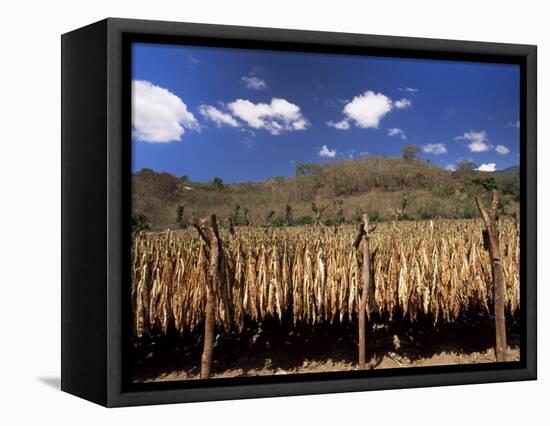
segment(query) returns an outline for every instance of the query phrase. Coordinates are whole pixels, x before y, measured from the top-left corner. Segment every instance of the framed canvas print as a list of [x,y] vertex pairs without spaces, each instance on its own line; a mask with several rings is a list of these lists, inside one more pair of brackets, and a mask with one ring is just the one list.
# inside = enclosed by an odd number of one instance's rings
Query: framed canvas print
[[118,406],[536,379],[536,46],[115,19],[107,19],[62,36],[62,390],[107,406]]

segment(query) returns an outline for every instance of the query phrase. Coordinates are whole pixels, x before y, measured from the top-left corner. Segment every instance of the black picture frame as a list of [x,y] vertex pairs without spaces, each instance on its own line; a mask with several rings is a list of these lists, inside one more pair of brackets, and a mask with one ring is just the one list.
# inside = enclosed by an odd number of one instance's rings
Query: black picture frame
[[[62,369],[61,390],[109,407],[199,401],[450,385],[527,380],[534,380],[537,376],[536,308],[537,274],[537,46],[414,38],[168,22],[110,18],[62,35],[62,48]],[[520,141],[521,239],[520,243],[521,351],[519,362],[328,373],[132,385],[127,381],[126,356],[126,329],[129,325],[129,301],[131,149],[130,144],[130,42],[141,41],[244,48],[505,63],[519,63],[521,76]]]

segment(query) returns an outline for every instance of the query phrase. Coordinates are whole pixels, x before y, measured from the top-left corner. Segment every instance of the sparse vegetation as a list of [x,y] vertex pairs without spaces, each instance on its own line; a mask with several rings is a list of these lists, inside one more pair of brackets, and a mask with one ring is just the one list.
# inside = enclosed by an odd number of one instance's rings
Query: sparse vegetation
[[413,145],[406,145],[403,149],[403,159],[409,163],[413,163],[416,160],[417,156],[418,148],[416,145],[412,144]]
[[[235,226],[258,226],[268,224],[274,226],[291,226],[309,222],[308,215],[318,224],[332,225],[356,222],[357,211],[368,206],[369,214],[375,214],[381,219],[395,217],[397,211],[401,220],[423,219],[428,205],[432,217],[451,218],[465,218],[478,217],[474,198],[496,188],[501,192],[506,214],[511,215],[518,212],[519,194],[519,177],[516,169],[506,172],[484,173],[475,170],[475,164],[465,161],[458,164],[456,172],[449,172],[420,159],[364,157],[358,160],[345,160],[334,163],[297,164],[295,176],[288,178],[276,177],[263,182],[226,184],[219,178],[207,183],[192,182],[187,176],[175,177],[167,173],[157,173],[151,170],[142,170],[133,176],[133,212],[145,215],[153,229],[180,228],[180,223],[194,223],[193,214],[201,216],[215,211],[225,225],[231,216]],[[174,214],[179,206],[185,206],[180,222]],[[291,207],[291,217],[287,217],[287,205]],[[341,204],[336,208],[334,200],[340,200]],[[336,210],[340,210],[337,218]]]

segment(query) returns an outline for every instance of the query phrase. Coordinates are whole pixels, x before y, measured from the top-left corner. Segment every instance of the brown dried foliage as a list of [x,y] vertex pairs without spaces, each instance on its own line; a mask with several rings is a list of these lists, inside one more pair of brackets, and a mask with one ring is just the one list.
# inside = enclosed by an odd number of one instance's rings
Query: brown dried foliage
[[[258,322],[267,317],[281,318],[290,314],[295,322],[341,321],[357,313],[361,272],[353,245],[356,229],[351,226],[342,226],[336,234],[320,227],[283,228],[266,231],[260,228],[237,228],[235,236],[222,229],[224,259],[216,292],[216,324],[228,330],[233,327],[240,329],[246,317]],[[382,223],[371,237],[371,250],[376,253],[374,260],[375,300],[367,304],[368,317],[374,311],[390,320],[398,311],[413,322],[420,312],[431,315],[434,321],[452,322],[467,309],[475,308],[489,312],[493,297],[490,262],[483,246],[481,220],[441,220],[425,222]],[[141,233],[134,235],[132,251],[132,294],[134,335],[141,336],[154,327],[166,332],[171,325],[181,333],[195,330],[203,321],[206,296],[205,251],[196,231],[190,230],[159,233]],[[513,314],[519,307],[519,230],[512,221],[502,220],[499,225],[506,291],[506,306]]]

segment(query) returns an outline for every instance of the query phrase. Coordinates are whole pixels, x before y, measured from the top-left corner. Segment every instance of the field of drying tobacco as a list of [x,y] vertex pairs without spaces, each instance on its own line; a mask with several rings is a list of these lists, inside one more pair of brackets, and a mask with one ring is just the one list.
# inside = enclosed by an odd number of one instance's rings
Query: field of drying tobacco
[[[360,270],[353,246],[355,226],[342,226],[335,233],[333,228],[301,227],[267,229],[257,228],[237,228],[235,235],[221,231],[227,264],[223,271],[217,293],[216,324],[227,329],[241,329],[246,317],[256,321],[290,315],[293,321],[307,323],[340,321],[357,313]],[[368,303],[367,315],[374,313],[391,321],[397,312],[411,321],[420,313],[429,314],[434,321],[453,322],[462,312],[470,309],[489,310],[493,293],[489,257],[483,246],[481,220],[440,220],[439,221],[382,223],[371,236],[371,247],[374,254],[374,276],[375,290]],[[166,332],[170,326],[180,333],[192,332],[203,322],[206,287],[204,248],[195,229],[169,231],[161,233],[138,233],[133,240],[132,276],[133,332],[138,337],[155,328]],[[512,315],[519,308],[519,230],[512,220],[501,220],[500,237],[506,292],[505,304]]]
[[[361,282],[360,260],[356,255],[353,245],[356,227],[349,225],[337,229],[315,226],[278,228],[240,227],[233,234],[224,229],[220,230],[225,261],[222,266],[216,293],[215,323],[217,329],[234,334],[242,333],[245,324],[284,323],[294,327],[311,327],[322,324],[332,327],[352,322],[357,315]],[[490,260],[483,244],[481,220],[438,220],[436,221],[379,223],[370,237],[373,256],[374,291],[368,295],[367,318],[380,323],[396,321],[415,322],[418,316],[433,323],[452,324],[467,312],[490,315],[493,295]],[[151,335],[176,334],[183,336],[199,333],[203,323],[206,297],[206,250],[194,228],[185,230],[134,234],[132,251],[132,280],[133,334],[136,341]],[[499,224],[505,287],[505,305],[512,318],[519,309],[519,230],[512,220],[502,219]]]

